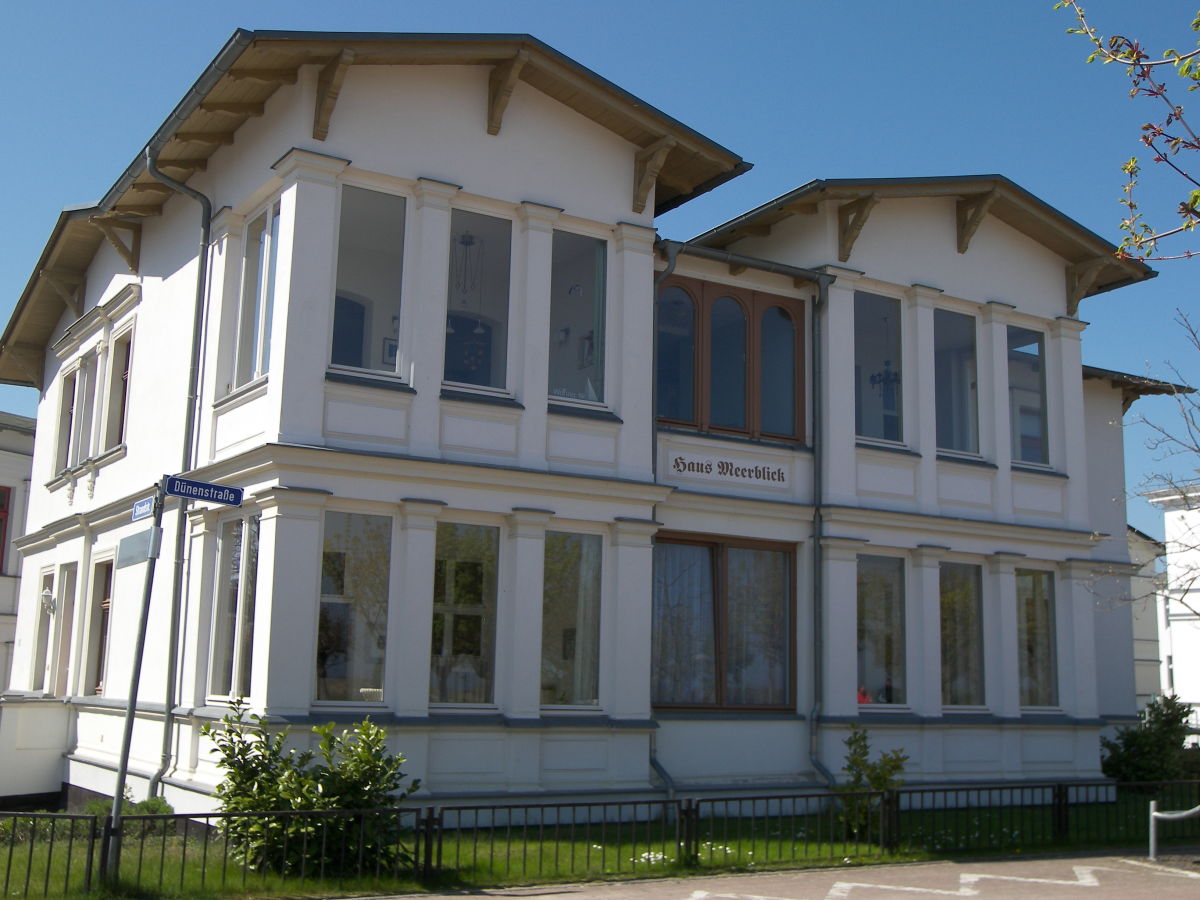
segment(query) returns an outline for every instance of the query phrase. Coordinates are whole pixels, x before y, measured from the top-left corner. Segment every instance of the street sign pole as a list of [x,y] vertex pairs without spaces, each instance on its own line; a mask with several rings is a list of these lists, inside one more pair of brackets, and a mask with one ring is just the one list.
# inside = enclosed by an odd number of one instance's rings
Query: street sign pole
[[166,486],[168,476],[164,475],[153,496],[153,526],[137,634],[132,661],[132,668],[111,815],[105,836],[106,850],[103,856],[102,877],[115,885],[118,879],[121,850],[121,819],[136,710],[155,569],[161,543],[161,527]]

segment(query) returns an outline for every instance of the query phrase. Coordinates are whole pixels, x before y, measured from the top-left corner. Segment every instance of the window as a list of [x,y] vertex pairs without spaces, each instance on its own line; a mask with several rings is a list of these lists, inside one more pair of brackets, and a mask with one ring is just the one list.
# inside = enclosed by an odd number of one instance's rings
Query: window
[[656,308],[657,338],[656,402],[659,422],[757,438],[802,440],[803,394],[800,383],[803,352],[803,306],[801,301],[684,278],[672,278],[659,295]]
[[430,693],[432,703],[492,703],[494,694],[495,644],[499,529],[487,526],[439,523],[436,540]]
[[552,257],[549,359],[549,393],[550,397],[600,402],[604,400],[605,291],[607,244],[602,240],[555,230],[553,236]]
[[1007,326],[1010,415],[1013,461],[1046,465],[1049,461],[1047,435],[1044,359],[1044,337],[1041,333],[1016,326]]
[[243,259],[243,273],[237,333],[234,386],[241,386],[266,373],[269,369],[271,336],[279,231],[280,206],[276,202],[270,209],[252,221],[246,231]]
[[77,466],[91,455],[92,397],[95,386],[96,358],[92,355],[85,355],[72,371],[63,376],[60,407],[58,441],[56,453],[56,472]]
[[659,707],[698,707],[787,708],[792,702],[792,639],[794,607],[792,589],[792,551],[773,545],[659,539],[654,547],[652,702]]
[[858,559],[857,592],[858,703],[906,703],[904,562],[900,558],[859,555]]
[[854,324],[856,433],[861,437],[899,442],[903,440],[902,415],[901,352],[901,305],[899,300],[856,291]]
[[596,706],[599,702],[599,637],[602,540],[599,535],[547,532],[545,538],[543,610],[542,621],[541,701],[542,705],[569,705]]
[[51,631],[53,625],[54,591],[54,576],[52,572],[42,574],[41,585],[36,601],[37,630],[31,682],[31,690],[36,692],[45,691]]
[[974,317],[942,309],[934,309],[934,351],[937,448],[973,454],[978,453],[976,331]]
[[405,198],[352,186],[342,188],[331,356],[332,364],[392,372],[397,371],[397,360],[405,219]]
[[1051,572],[1017,569],[1016,574],[1020,700],[1021,706],[1056,706],[1058,701],[1055,614],[1053,576]]
[[72,455],[72,438],[75,421],[75,407],[78,390],[79,374],[77,370],[63,376],[56,454],[56,471],[61,471],[73,464]]
[[317,642],[317,701],[382,702],[389,591],[392,519],[384,516],[326,511],[320,581],[321,592]]
[[8,560],[7,553],[9,534],[9,519],[11,499],[11,488],[0,485],[0,572],[5,572],[5,564]]
[[225,522],[221,529],[218,550],[220,563],[213,617],[209,693],[216,696],[247,697],[251,691],[252,659],[258,554],[259,516],[254,516]]
[[119,446],[125,439],[131,356],[132,331],[127,331],[113,341],[110,356],[107,414],[104,432],[104,449],[109,449]]
[[506,383],[511,243],[511,221],[457,209],[452,211],[445,348],[444,380],[448,382],[503,389]]
[[103,695],[106,675],[106,667],[108,659],[114,564],[110,561],[97,564],[93,571],[93,586],[91,596],[92,609],[87,652],[88,663],[83,688],[85,692]]
[[975,565],[942,562],[940,566],[940,596],[942,695],[942,705],[982,706],[985,702],[981,594],[981,568]]

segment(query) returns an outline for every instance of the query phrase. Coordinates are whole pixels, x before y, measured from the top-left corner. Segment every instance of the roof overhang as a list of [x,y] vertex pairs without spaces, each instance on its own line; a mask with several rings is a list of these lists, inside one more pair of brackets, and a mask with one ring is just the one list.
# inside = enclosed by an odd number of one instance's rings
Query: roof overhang
[[1104,380],[1122,392],[1122,410],[1127,410],[1139,397],[1154,395],[1167,395],[1172,396],[1195,393],[1195,387],[1167,382],[1087,365],[1083,365],[1082,369],[1083,379]]
[[1115,246],[1000,174],[967,176],[815,180],[694,238],[692,242],[723,249],[744,238],[767,234],[774,225],[794,215],[814,215],[823,201],[834,201],[839,213],[839,255],[844,263],[856,237],[866,221],[872,205],[883,199],[944,197],[956,200],[958,252],[965,253],[983,217],[989,214],[1056,253],[1068,263],[1068,302],[1073,316],[1081,299],[1154,277],[1158,273],[1140,261],[1118,257]]
[[159,214],[173,191],[147,173],[146,153],[153,153],[161,170],[182,183],[206,168],[210,157],[223,146],[230,145],[242,124],[264,114],[265,103],[280,87],[296,83],[303,66],[320,66],[313,120],[313,139],[326,139],[343,80],[351,65],[477,65],[489,68],[487,119],[479,127],[494,135],[502,128],[505,109],[517,82],[522,81],[637,146],[632,208],[639,213],[653,188],[656,214],[666,212],[750,169],[740,157],[528,34],[397,34],[237,30],[136,157],[96,206],[63,211],[0,341],[0,382],[40,387],[44,346],[65,309],[80,303],[82,278],[99,244],[107,238],[135,274],[139,267],[140,222]]

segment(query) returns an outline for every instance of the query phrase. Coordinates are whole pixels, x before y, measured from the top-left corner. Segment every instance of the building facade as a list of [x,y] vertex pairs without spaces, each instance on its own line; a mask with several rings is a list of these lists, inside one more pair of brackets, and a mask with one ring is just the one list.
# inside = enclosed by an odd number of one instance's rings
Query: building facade
[[16,633],[17,603],[20,568],[20,558],[14,543],[23,533],[30,486],[30,471],[34,441],[35,419],[8,413],[0,413],[0,692],[7,688]]
[[1158,490],[1147,496],[1150,502],[1162,509],[1164,517],[1166,571],[1161,597],[1161,620],[1160,637],[1163,691],[1172,694],[1192,708],[1190,726],[1194,733],[1200,734],[1200,583],[1197,579],[1200,575],[1200,486],[1188,484],[1174,488]]
[[[818,783],[840,767],[848,727],[866,723],[878,748],[904,747],[911,781],[1098,776],[1100,729],[1135,714],[1129,583],[1119,419],[1135,395],[1162,387],[1081,364],[1079,302],[1152,273],[1001,176],[813,182],[686,243],[658,240],[653,218],[749,168],[740,158],[528,36],[341,36],[238,32],[99,205],[63,214],[1,342],[0,377],[42,390],[12,689],[4,698],[0,745],[12,764],[0,795],[45,790],[111,791],[146,565],[120,558],[120,541],[145,530],[129,513],[166,471],[245,489],[243,506],[168,502],[130,765],[136,792],[160,783],[177,809],[204,808],[219,777],[198,731],[238,696],[282,726],[373,717],[432,797],[762,788]],[[197,255],[200,205],[156,176],[155,169],[205,195],[215,212]],[[194,428],[189,423],[189,348],[198,333]]]

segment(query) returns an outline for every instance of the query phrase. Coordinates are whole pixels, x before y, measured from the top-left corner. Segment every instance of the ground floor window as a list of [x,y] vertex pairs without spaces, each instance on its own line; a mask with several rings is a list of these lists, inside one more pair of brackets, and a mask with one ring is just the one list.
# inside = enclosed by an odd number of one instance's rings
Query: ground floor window
[[599,704],[599,637],[601,586],[602,540],[599,535],[547,532],[545,538],[542,626],[541,699],[542,705],[572,705],[595,706]]
[[84,690],[95,695],[103,695],[108,654],[113,584],[114,562],[109,561],[96,564],[93,571],[93,583],[91,599],[91,613],[86,672]]
[[962,705],[981,706],[985,703],[981,595],[981,568],[975,565],[955,563],[942,563],[940,567],[940,584],[942,699],[943,705]]
[[904,562],[902,558],[859,555],[857,563],[857,624],[858,680],[857,698],[859,703],[906,703]]
[[389,591],[392,521],[390,517],[326,511],[321,566],[321,593],[317,640],[317,700],[328,701],[382,702]]
[[783,708],[792,702],[792,637],[794,610],[792,586],[792,551],[775,545],[679,539],[658,539],[654,548],[652,702],[659,707],[746,707]]
[[495,527],[447,523],[438,523],[435,558],[430,689],[430,702],[435,703],[492,703],[494,699],[495,644],[497,596],[497,566],[499,546],[499,529]]
[[1058,699],[1055,612],[1053,574],[1047,571],[1017,569],[1016,574],[1020,692],[1021,706],[1058,706]]
[[225,522],[221,527],[218,550],[220,562],[219,577],[213,612],[213,626],[210,673],[210,693],[217,696],[246,697],[250,693],[258,552],[259,516],[252,516]]

